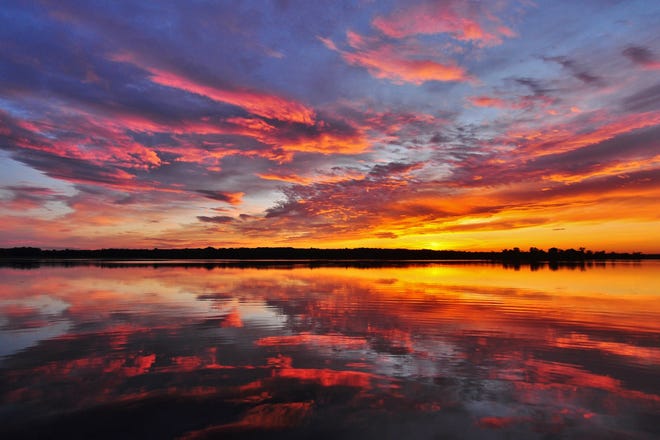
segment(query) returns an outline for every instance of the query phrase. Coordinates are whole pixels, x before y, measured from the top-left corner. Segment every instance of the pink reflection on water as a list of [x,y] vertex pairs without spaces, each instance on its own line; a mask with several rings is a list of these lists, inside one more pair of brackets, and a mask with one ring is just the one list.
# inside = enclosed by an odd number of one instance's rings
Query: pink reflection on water
[[[381,417],[403,423],[432,423],[426,418],[440,418],[434,426],[446,427],[450,413],[470,436],[482,430],[507,432],[514,436],[533,433],[645,436],[656,434],[644,417],[660,414],[660,353],[657,342],[660,331],[660,299],[654,285],[659,266],[651,262],[648,266],[606,268],[598,271],[516,272],[493,266],[442,266],[370,269],[342,268],[294,269],[208,269],[175,267],[106,269],[96,267],[39,269],[35,271],[0,270],[7,286],[0,299],[2,338],[65,321],[69,328],[63,335],[35,340],[34,345],[17,349],[3,358],[1,398],[15,425],[35,413],[57,418],[59,413],[78,414],[92,408],[145,407],[156,398],[183,410],[205,405],[222,407],[231,416],[209,415],[202,421],[191,416],[179,434],[193,438],[254,430],[312,429],[325,423],[363,430],[362,420]],[[351,416],[331,422],[339,414]]]

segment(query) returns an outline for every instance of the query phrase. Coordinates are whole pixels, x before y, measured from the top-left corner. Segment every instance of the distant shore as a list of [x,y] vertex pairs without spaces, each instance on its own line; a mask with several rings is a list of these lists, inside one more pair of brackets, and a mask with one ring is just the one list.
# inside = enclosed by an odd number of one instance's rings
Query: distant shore
[[67,260],[108,260],[129,261],[152,260],[229,260],[252,261],[338,261],[388,262],[441,261],[485,261],[509,263],[554,263],[565,262],[574,263],[595,261],[660,259],[660,254],[645,254],[638,252],[625,253],[588,250],[584,248],[576,249],[567,249],[551,248],[547,250],[532,248],[525,250],[516,248],[490,252],[449,250],[360,248],[334,249],[281,247],[227,248],[141,249],[104,249],[86,250],[62,249],[58,250],[29,247],[0,248],[0,261]]

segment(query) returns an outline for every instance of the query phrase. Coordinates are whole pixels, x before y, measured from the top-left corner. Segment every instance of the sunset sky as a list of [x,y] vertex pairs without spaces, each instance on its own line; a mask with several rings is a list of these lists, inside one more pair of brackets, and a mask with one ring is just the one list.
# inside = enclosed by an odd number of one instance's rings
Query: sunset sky
[[660,1],[588,0],[292,1],[6,1],[0,10],[0,247],[37,246],[45,248],[294,246],[299,247],[389,247],[480,250],[498,250],[509,247],[586,247],[594,250],[660,252]]

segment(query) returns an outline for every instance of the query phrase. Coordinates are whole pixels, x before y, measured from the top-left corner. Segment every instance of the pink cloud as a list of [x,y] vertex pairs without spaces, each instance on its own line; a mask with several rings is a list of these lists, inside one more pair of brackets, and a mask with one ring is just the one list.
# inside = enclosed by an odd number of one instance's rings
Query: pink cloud
[[316,115],[314,111],[301,103],[269,93],[241,87],[222,87],[215,85],[206,84],[188,77],[174,71],[148,65],[137,61],[131,53],[120,53],[111,57],[114,61],[131,63],[149,72],[153,82],[167,87],[179,89],[191,93],[206,97],[215,101],[222,102],[241,107],[255,115],[270,119],[308,124],[313,124]]
[[455,0],[443,1],[426,2],[397,10],[389,15],[375,18],[371,24],[388,37],[401,38],[424,34],[448,34],[460,41],[471,41],[483,45],[493,45],[501,43],[503,37],[511,37],[515,35],[514,31],[502,24],[492,11],[486,9],[483,3],[479,3]]
[[504,109],[511,110],[530,109],[536,106],[539,106],[543,108],[551,106],[556,103],[556,99],[543,95],[538,95],[516,96],[506,99],[494,96],[482,95],[472,96],[467,98],[467,101],[473,106],[478,107]]
[[418,85],[428,81],[454,81],[463,82],[472,80],[468,73],[460,66],[451,60],[440,62],[433,60],[433,56],[422,52],[417,48],[410,46],[402,48],[390,43],[381,42],[375,39],[368,39],[354,32],[349,31],[347,35],[347,42],[351,50],[341,50],[331,40],[321,39],[328,48],[338,52],[347,63],[357,66],[366,68],[372,76],[382,79],[388,79],[397,84],[410,83]]
[[511,108],[517,106],[515,104],[505,100],[499,98],[482,95],[480,96],[474,96],[467,99],[473,105],[479,107],[484,107],[506,109]]
[[315,116],[314,111],[297,102],[285,99],[275,95],[244,89],[229,90],[201,84],[174,73],[161,70],[150,69],[152,82],[166,86],[181,89],[185,91],[207,97],[216,101],[224,102],[244,108],[254,114],[265,118],[309,124],[313,123]]

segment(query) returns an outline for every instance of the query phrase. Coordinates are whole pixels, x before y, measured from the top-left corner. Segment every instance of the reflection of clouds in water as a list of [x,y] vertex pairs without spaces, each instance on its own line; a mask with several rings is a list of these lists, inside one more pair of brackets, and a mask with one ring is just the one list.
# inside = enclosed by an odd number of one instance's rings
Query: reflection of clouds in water
[[57,322],[40,328],[24,330],[0,331],[0,357],[10,356],[20,351],[33,346],[37,344],[41,341],[64,335],[70,330],[70,323],[66,322]]
[[272,307],[268,306],[264,301],[249,301],[239,303],[236,308],[241,317],[241,319],[246,326],[257,327],[265,329],[280,329],[285,325],[287,318]]
[[0,356],[9,356],[19,351],[32,346],[43,340],[63,335],[71,329],[71,323],[65,315],[69,306],[66,302],[48,295],[37,294],[37,295],[0,301]]
[[53,296],[38,294],[33,296],[29,294],[21,298],[9,298],[7,299],[0,297],[0,319],[2,323],[0,326],[8,325],[13,319],[20,316],[29,318],[30,317],[34,318],[50,316],[60,316],[70,305],[62,300]]
[[462,349],[457,345],[450,342],[436,339],[429,340],[421,339],[415,341],[411,353],[403,354],[393,354],[375,351],[370,352],[367,357],[372,364],[373,371],[386,376],[412,378],[431,378],[441,376],[455,376],[457,364],[464,357],[461,353]]
[[[461,425],[466,438],[477,438],[487,430],[520,435],[543,431],[573,435],[595,429],[613,429],[628,435],[646,431],[630,421],[643,409],[660,412],[660,389],[651,383],[657,376],[657,333],[652,331],[660,314],[655,304],[611,290],[608,295],[585,295],[579,288],[558,291],[525,274],[502,274],[498,267],[478,267],[483,278],[470,277],[471,266],[456,266],[447,272],[400,269],[224,270],[201,271],[180,268],[60,269],[48,273],[35,271],[32,278],[7,270],[7,304],[30,306],[34,314],[14,321],[25,335],[35,333],[27,346],[20,341],[5,358],[9,380],[3,393],[18,406],[44,415],[104,405],[120,405],[129,401],[139,409],[158,397],[186,415],[202,400],[236,417],[190,425],[188,431],[200,431],[206,426],[218,426],[217,432],[229,429],[268,429],[291,417],[299,422],[296,402],[311,410],[300,411],[301,418],[315,420],[313,425],[362,429],[374,420],[401,426],[413,424],[435,433],[456,434],[448,424]],[[565,286],[584,273],[560,271]],[[58,286],[51,298],[40,294],[47,285]],[[63,315],[73,324],[61,328]]]

